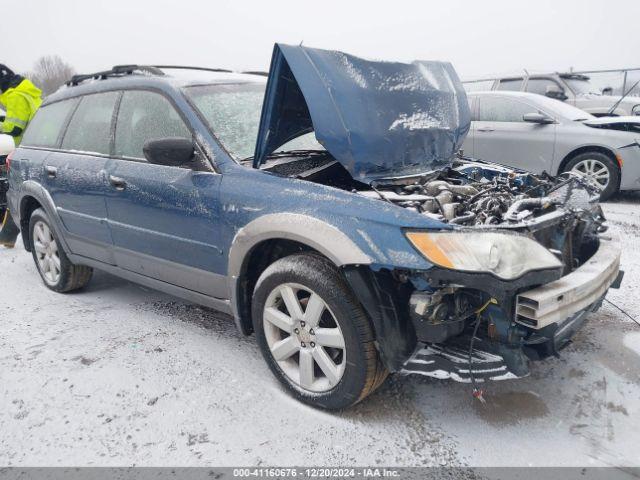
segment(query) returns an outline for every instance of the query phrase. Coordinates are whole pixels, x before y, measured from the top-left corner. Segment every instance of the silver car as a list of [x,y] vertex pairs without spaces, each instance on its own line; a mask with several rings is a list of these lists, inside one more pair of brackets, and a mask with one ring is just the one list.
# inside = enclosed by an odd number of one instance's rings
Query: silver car
[[606,199],[619,190],[640,190],[640,117],[607,117],[597,118],[579,109],[562,102],[539,95],[520,92],[477,92],[468,94],[472,115],[471,129],[463,144],[464,153],[475,158],[500,163],[536,173],[546,172],[553,175],[572,170],[582,172],[599,184],[602,189],[602,198]]
[[622,96],[603,94],[591,81],[587,75],[572,73],[551,73],[526,76],[513,76],[494,79],[478,80],[463,82],[465,89],[469,92],[489,90],[498,91],[522,91],[546,96],[550,98],[563,101],[598,117],[605,116],[619,116],[640,115],[640,97],[634,96]]

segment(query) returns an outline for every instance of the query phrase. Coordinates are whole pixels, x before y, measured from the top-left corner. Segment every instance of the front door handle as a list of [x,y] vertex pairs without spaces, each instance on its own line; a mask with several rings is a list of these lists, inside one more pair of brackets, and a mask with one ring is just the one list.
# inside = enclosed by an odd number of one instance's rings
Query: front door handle
[[53,166],[45,166],[45,171],[46,171],[49,178],[53,178],[57,177],[57,168]]
[[126,181],[122,178],[109,175],[109,180],[110,184],[118,190],[123,191],[126,187]]
[[493,128],[487,127],[481,127],[477,129],[477,131],[482,132],[493,132],[494,130]]

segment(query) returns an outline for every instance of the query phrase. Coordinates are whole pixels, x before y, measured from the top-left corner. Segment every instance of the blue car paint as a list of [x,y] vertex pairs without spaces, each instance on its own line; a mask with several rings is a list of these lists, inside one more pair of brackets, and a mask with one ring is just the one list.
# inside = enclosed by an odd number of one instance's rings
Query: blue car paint
[[448,165],[460,147],[470,127],[471,116],[466,94],[451,63],[418,61],[410,63],[371,61],[340,52],[280,44],[276,44],[273,53],[254,158],[254,166],[260,165],[268,154],[294,137],[313,130],[318,141],[358,180],[369,182],[378,178],[416,174]]
[[[106,176],[107,157],[77,153],[71,154],[59,152],[51,152],[44,158],[43,178],[44,184],[51,195],[62,223],[70,234],[70,243],[77,255],[94,255],[98,261],[114,264],[111,249],[102,247],[111,243],[111,233],[106,221],[107,215],[105,197],[109,192]],[[47,169],[56,168],[55,178],[49,175]],[[77,236],[83,241],[76,241]]]
[[421,215],[386,203],[334,188],[295,179],[282,177],[237,165],[233,168],[230,164],[223,176],[220,196],[226,235],[222,240],[226,248],[230,247],[237,232],[246,225],[264,215],[293,212],[317,219],[338,229],[345,234],[364,252],[372,259],[371,265],[377,268],[429,269],[432,265],[416,252],[404,236],[402,228],[431,229],[448,229],[452,227]]

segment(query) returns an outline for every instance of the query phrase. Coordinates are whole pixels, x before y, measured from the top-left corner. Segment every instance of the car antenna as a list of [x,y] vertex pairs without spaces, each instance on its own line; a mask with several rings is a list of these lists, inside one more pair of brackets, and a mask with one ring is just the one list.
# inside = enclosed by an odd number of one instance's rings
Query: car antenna
[[630,94],[633,89],[640,83],[640,79],[634,83],[632,87],[627,90],[620,98],[610,109],[607,113],[607,116],[610,116],[615,110],[619,105],[624,98]]

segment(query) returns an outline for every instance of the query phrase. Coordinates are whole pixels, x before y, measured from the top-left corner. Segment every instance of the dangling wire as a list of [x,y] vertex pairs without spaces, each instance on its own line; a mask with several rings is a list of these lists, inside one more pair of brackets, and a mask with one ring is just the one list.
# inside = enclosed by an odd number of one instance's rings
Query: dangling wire
[[473,361],[472,357],[474,341],[480,324],[482,319],[482,313],[491,303],[498,304],[495,299],[491,298],[484,304],[474,312],[476,315],[476,321],[470,343],[468,355],[469,374],[473,390],[472,393],[473,397],[478,399],[483,404],[486,402],[483,396],[483,390],[478,388],[476,382],[473,372]]
[[605,301],[617,309],[638,325],[640,326],[640,322],[620,307],[611,301],[606,298],[604,298]]

